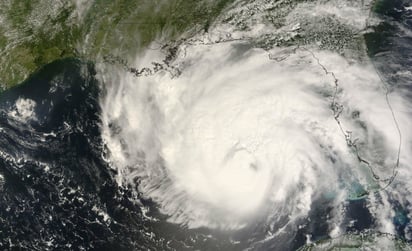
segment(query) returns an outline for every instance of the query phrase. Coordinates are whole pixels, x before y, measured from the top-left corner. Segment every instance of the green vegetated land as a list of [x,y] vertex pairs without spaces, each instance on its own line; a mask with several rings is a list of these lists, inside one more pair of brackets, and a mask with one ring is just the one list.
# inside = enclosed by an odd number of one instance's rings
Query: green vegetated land
[[201,30],[206,30],[215,17],[229,4],[235,0],[97,0],[93,1],[77,0],[1,0],[0,5],[0,85],[3,90],[18,84],[39,68],[57,59],[69,57],[77,57],[94,61],[107,54],[112,54],[123,58],[127,60],[154,40],[159,38],[168,39],[178,38],[184,32],[195,32]]

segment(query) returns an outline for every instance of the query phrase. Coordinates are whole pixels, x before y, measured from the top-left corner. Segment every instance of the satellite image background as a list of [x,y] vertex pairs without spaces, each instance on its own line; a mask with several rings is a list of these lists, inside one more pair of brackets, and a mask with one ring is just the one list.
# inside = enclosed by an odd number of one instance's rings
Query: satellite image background
[[0,250],[355,250],[412,250],[412,170],[412,98],[410,85],[412,78],[412,0],[180,0],[32,0],[2,0],[0,7]]

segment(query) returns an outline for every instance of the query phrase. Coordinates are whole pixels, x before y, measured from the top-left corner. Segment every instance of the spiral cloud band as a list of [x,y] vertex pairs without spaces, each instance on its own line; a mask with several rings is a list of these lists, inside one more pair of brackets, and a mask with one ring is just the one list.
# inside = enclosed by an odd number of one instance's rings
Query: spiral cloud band
[[[269,51],[253,48],[245,42],[229,42],[217,44],[181,46],[173,66],[181,71],[181,75],[174,75],[167,71],[160,71],[151,75],[138,77],[128,74],[119,74],[111,78],[112,83],[103,101],[103,135],[108,147],[113,164],[120,172],[119,179],[123,182],[137,183],[139,192],[156,202],[163,213],[168,215],[170,221],[193,228],[202,227],[229,229],[241,228],[257,217],[261,219],[288,216],[290,222],[307,215],[315,199],[332,193],[334,198],[349,197],[350,186],[356,183],[368,188],[382,186],[375,177],[391,177],[398,153],[399,133],[385,98],[386,91],[372,65],[368,63],[360,65],[330,52],[315,52],[308,49],[276,49]],[[142,67],[161,55],[148,52],[137,64]],[[402,106],[400,97],[394,96],[394,108]],[[339,114],[334,107],[339,105]]]

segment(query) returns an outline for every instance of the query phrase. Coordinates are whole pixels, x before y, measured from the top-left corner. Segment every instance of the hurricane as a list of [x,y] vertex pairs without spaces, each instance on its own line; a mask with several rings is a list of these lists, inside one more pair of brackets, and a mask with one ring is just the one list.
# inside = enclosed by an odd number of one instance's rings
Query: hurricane
[[[208,32],[177,44],[171,56],[168,50],[147,50],[132,65],[147,71],[111,72],[102,102],[103,118],[103,138],[107,144],[114,168],[118,169],[120,182],[136,184],[136,188],[145,198],[153,200],[170,221],[190,228],[241,229],[259,222],[269,225],[274,236],[284,234],[285,229],[296,228],[301,220],[308,217],[313,207],[322,207],[325,202],[331,210],[328,220],[328,228],[332,237],[342,233],[341,225],[346,219],[339,212],[347,210],[345,201],[358,199],[367,194],[375,199],[368,206],[372,213],[380,216],[376,223],[384,232],[394,232],[389,219],[391,211],[383,210],[380,203],[389,203],[391,192],[389,187],[400,173],[404,174],[409,168],[410,137],[406,125],[410,123],[410,105],[403,95],[394,91],[369,59],[343,55],[329,50],[321,50],[312,44],[270,48],[256,44],[256,40],[272,32],[257,22],[250,27],[260,33],[250,35],[240,31],[226,34],[227,24],[216,24]],[[344,12],[357,11],[350,5],[340,13],[329,5],[301,4],[313,8],[315,18],[333,13],[343,25],[362,30],[368,21],[345,19]],[[407,187],[407,180],[399,178],[395,184]],[[157,68],[154,62],[163,62],[166,66]],[[292,31],[299,30],[300,23],[295,23]],[[242,11],[242,7],[234,7],[233,12]],[[294,11],[287,18],[294,18]]]

